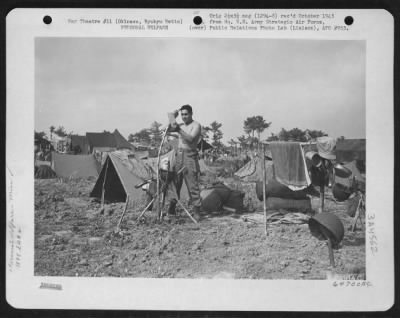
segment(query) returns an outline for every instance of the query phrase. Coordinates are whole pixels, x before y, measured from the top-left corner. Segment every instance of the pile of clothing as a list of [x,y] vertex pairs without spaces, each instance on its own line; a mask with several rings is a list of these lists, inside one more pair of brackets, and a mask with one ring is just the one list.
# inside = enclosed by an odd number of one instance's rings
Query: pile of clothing
[[217,182],[202,190],[200,194],[202,201],[202,210],[206,212],[217,212],[223,209],[228,210],[234,212],[239,212],[244,210],[244,205],[243,201],[245,193],[240,191],[231,189],[223,183]]

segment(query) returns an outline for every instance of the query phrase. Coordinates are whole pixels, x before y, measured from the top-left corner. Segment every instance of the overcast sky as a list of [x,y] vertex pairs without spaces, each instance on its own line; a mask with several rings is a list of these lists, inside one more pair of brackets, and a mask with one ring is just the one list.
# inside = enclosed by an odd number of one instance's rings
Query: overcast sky
[[168,123],[167,112],[187,103],[193,106],[195,119],[205,126],[215,120],[221,123],[225,141],[243,134],[243,120],[250,116],[261,115],[273,125],[262,134],[264,138],[281,130],[294,128],[323,130],[333,137],[365,138],[365,41],[285,40],[259,39],[111,38],[37,38],[35,44],[35,130],[48,132],[51,125],[63,125],[67,131],[82,134],[89,132],[118,129],[125,137],[149,126],[154,121]]

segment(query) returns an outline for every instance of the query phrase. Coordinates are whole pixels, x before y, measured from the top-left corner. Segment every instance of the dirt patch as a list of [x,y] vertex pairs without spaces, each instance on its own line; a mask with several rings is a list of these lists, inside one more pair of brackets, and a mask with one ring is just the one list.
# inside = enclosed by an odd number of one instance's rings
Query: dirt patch
[[[89,194],[94,185],[95,180],[67,180],[61,181],[53,180],[35,180],[35,275],[58,276],[85,276],[148,277],[238,279],[248,278],[259,279],[326,279],[332,272],[344,274],[357,273],[365,274],[365,232],[360,230],[352,233],[349,229],[351,218],[346,214],[346,204],[337,204],[327,195],[326,210],[337,215],[345,225],[345,236],[338,249],[334,251],[337,268],[331,268],[326,243],[315,239],[310,233],[306,224],[286,224],[270,226],[265,237],[263,224],[245,221],[239,215],[222,212],[210,214],[198,225],[193,224],[181,210],[176,217],[171,217],[159,223],[154,212],[146,212],[145,217],[137,223],[137,218],[145,205],[144,198],[137,201],[127,212],[120,231],[115,231],[125,203],[107,204],[102,211],[99,203],[89,198]],[[255,196],[255,184],[245,184],[231,178],[222,179],[232,188],[244,191],[246,212],[262,210],[262,205]],[[312,201],[313,208],[318,206],[318,199]]]

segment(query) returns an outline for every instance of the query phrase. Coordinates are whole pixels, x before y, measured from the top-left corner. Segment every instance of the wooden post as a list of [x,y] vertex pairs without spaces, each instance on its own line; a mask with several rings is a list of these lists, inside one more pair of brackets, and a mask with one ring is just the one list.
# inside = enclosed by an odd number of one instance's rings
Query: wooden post
[[325,162],[323,158],[322,160],[321,172],[320,181],[320,207],[318,212],[321,213],[323,212],[324,208],[325,190],[325,179],[327,171],[325,167]]
[[[157,194],[161,193],[160,192],[160,176],[159,172],[160,168],[160,160],[162,147],[166,138],[168,130],[168,125],[164,132],[162,138],[158,152],[157,165],[156,177],[157,179]],[[156,210],[157,208],[158,216],[159,220],[161,220],[162,215],[160,198],[158,197],[157,196],[156,205]]]
[[333,267],[335,267],[334,255],[332,246],[332,242],[330,238],[328,236],[327,238],[327,242],[329,253],[330,265]]
[[358,219],[360,218],[361,226],[362,228],[362,222],[360,214],[361,204],[362,199],[360,196],[359,199],[357,206],[356,212],[354,217],[353,217],[351,229],[353,233],[356,229]]
[[320,186],[320,204],[319,213],[322,213],[324,209],[324,205],[325,191],[325,186],[326,185],[322,184]]
[[260,159],[262,160],[261,164],[262,164],[263,185],[263,203],[264,217],[265,229],[265,233],[266,237],[268,235],[267,228],[267,223],[266,204],[266,180],[265,161],[265,151],[264,144],[262,144],[261,149],[262,150],[261,153]]
[[107,160],[105,172],[104,178],[102,186],[102,191],[101,204],[101,208],[105,207],[104,206],[105,189],[105,185],[108,169],[108,163],[110,159],[108,157]]

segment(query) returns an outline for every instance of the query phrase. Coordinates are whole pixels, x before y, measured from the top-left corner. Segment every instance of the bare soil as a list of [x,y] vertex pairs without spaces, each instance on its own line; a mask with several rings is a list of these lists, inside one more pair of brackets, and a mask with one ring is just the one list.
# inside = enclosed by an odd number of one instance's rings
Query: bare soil
[[[307,224],[282,224],[270,226],[266,237],[262,222],[245,221],[241,214],[217,212],[208,215],[197,226],[182,211],[176,216],[157,222],[155,212],[146,212],[145,216],[137,222],[138,217],[145,204],[144,200],[138,200],[133,207],[129,208],[118,232],[116,228],[124,207],[124,203],[106,204],[103,211],[99,203],[88,197],[96,179],[61,180],[51,179],[35,181],[35,275],[44,276],[75,276],[96,277],[100,276],[166,278],[220,278],[251,279],[326,279],[329,273],[350,274],[365,274],[365,235],[364,228],[352,233],[349,229],[351,219],[346,212],[347,205],[334,202],[327,193],[326,211],[336,214],[342,221],[345,227],[345,237],[334,253],[336,268],[330,267],[327,244],[311,235]],[[255,198],[255,185],[251,183],[246,184],[229,179],[224,179],[232,188],[241,189],[246,193],[245,204],[249,210],[245,214],[262,217],[257,211],[262,211],[262,204]],[[316,208],[319,203],[317,198],[312,198],[312,205]]]

